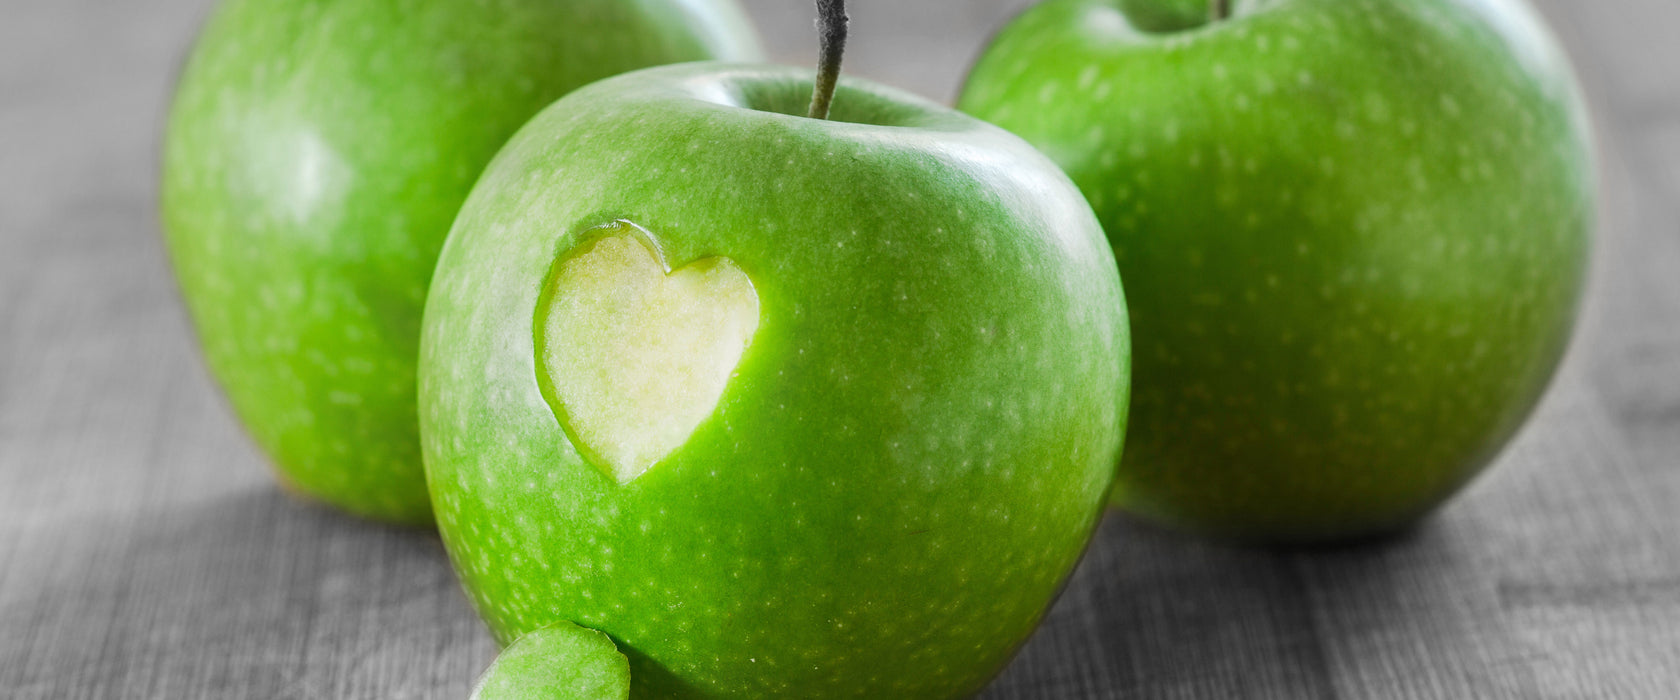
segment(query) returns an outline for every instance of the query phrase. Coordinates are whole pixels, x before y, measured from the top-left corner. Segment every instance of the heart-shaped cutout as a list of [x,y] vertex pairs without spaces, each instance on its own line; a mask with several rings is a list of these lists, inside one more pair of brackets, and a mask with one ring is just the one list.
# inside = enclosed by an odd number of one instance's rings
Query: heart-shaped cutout
[[591,237],[559,260],[546,283],[536,320],[538,362],[550,404],[583,455],[622,485],[634,480],[686,442],[700,424],[713,413],[759,323],[759,301],[751,280],[736,263],[725,257],[703,258],[671,272],[651,234],[622,220],[596,229]]

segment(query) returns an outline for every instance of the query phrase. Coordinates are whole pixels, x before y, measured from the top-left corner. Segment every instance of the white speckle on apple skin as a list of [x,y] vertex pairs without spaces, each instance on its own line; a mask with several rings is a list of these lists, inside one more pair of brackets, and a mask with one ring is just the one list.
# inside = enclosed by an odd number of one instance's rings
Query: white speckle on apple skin
[[1082,69],[1077,79],[1077,85],[1080,90],[1085,90],[1090,89],[1097,79],[1099,75],[1099,66],[1092,64]]

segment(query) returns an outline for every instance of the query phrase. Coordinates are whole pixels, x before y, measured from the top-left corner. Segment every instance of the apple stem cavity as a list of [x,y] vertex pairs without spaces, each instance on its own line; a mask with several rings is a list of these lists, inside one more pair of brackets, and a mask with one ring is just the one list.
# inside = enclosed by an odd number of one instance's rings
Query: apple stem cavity
[[1231,13],[1231,0],[1210,0],[1210,17],[1213,22],[1218,22],[1227,19]]
[[847,37],[849,19],[845,10],[844,0],[815,0],[818,14],[817,25],[819,36],[819,62],[812,100],[809,110],[809,117],[815,119],[828,119],[838,80]]

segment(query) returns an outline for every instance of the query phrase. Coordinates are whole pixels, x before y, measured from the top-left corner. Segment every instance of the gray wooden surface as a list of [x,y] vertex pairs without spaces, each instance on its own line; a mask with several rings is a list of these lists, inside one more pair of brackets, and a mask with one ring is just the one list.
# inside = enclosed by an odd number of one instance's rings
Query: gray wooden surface
[[[458,591],[435,536],[362,523],[280,495],[203,370],[167,270],[155,221],[157,140],[172,76],[210,0],[0,0],[0,698],[463,698],[494,647]],[[1397,541],[1331,551],[1269,552],[1212,546],[1112,518],[1039,634],[987,694],[990,698],[1680,698],[1680,40],[1680,4],[1672,0],[1545,0],[1541,6],[1576,59],[1595,108],[1603,153],[1604,208],[1590,301],[1571,356],[1540,412],[1492,472],[1425,526]],[[857,0],[852,69],[941,99],[953,95],[964,65],[986,32],[1025,0]],[[811,43],[807,2],[754,0],[750,3],[778,57],[803,64]]]

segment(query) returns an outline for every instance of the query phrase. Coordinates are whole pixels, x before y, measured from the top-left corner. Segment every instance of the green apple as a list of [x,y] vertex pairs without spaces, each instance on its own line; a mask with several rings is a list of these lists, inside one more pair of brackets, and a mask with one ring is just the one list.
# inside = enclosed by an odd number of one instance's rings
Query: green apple
[[1438,506],[1486,465],[1534,407],[1564,350],[1577,308],[1594,215],[1594,177],[1584,110],[1565,58],[1531,10],[1514,0],[1238,0],[1230,17],[1171,33],[1145,31],[1122,9],[1147,0],[1052,0],[1029,10],[1001,32],[973,69],[958,106],[1022,136],[1053,158],[1077,182],[1102,221],[1125,277],[1137,344],[1134,420],[1114,503],[1158,522],[1232,538],[1286,543],[1354,538],[1400,529]]
[[421,310],[438,251],[460,204],[489,159],[519,126],[562,94],[603,77],[655,64],[711,58],[756,57],[756,42],[734,0],[233,0],[222,5],[207,25],[180,80],[164,148],[162,214],[172,259],[207,360],[236,410],[289,487],[363,516],[414,524],[431,522],[417,435],[414,376]]
[[542,112],[507,144],[472,192],[445,245],[426,309],[420,355],[420,419],[427,470],[443,539],[477,609],[501,641],[561,620],[607,632],[631,660],[635,697],[950,698],[982,688],[1027,637],[1085,546],[1104,507],[1123,433],[1128,384],[1128,333],[1119,277],[1100,226],[1072,183],[1044,156],[1000,128],[866,81],[842,83],[829,121],[803,117],[814,83],[806,70],[722,64],[691,64],[640,71],[587,86]]
[[626,700],[629,695],[631,677],[627,660],[605,634],[563,622],[524,634],[500,654],[481,679],[472,696],[472,700]]

